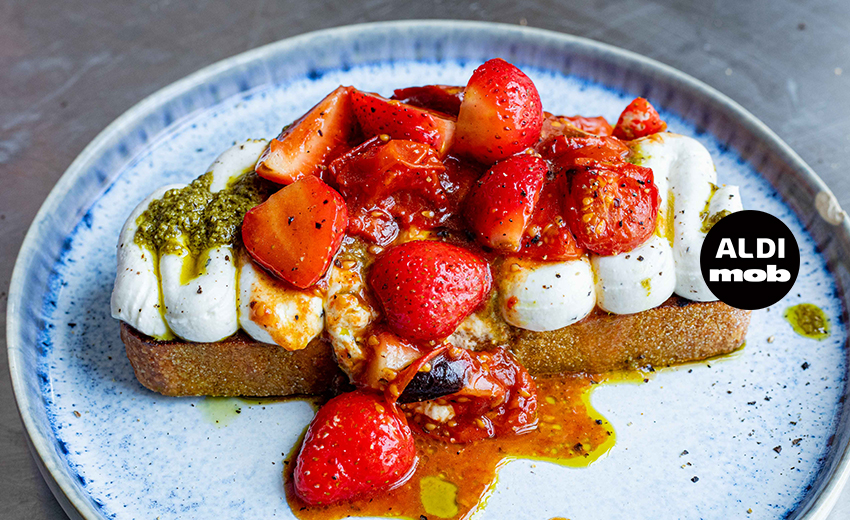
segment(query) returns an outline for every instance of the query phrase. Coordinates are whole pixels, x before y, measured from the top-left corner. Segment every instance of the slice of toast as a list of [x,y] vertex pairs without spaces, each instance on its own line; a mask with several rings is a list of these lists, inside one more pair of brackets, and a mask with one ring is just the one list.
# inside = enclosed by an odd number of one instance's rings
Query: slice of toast
[[137,378],[146,388],[170,396],[208,395],[213,396],[284,396],[298,394],[312,395],[333,394],[347,383],[347,378],[337,365],[330,344],[320,339],[314,340],[303,350],[289,351],[280,346],[257,342],[241,331],[226,339],[215,343],[195,343],[178,340],[160,341],[139,332],[123,322],[120,335]]
[[[731,352],[742,346],[750,318],[750,312],[736,309],[720,302],[697,303],[674,296],[658,307],[632,315],[613,315],[597,310],[580,322],[556,331],[534,332],[513,328],[510,348],[532,375],[546,375],[573,372],[599,373],[640,366],[664,366],[702,359]],[[347,378],[338,367],[329,343],[317,338],[301,351],[288,351],[281,347],[255,341],[242,332],[216,343],[195,343],[180,341],[157,341],[122,323],[121,336],[137,378],[147,388],[169,396],[203,395],[222,396],[283,396],[297,394],[315,395],[335,392],[346,384]]]
[[532,375],[545,375],[572,372],[599,373],[646,366],[663,367],[707,358],[732,352],[743,345],[752,312],[733,308],[721,302],[694,302],[674,295],[658,307],[630,315],[614,315],[597,309],[582,321],[561,329],[549,332],[518,331],[513,341],[512,351]]

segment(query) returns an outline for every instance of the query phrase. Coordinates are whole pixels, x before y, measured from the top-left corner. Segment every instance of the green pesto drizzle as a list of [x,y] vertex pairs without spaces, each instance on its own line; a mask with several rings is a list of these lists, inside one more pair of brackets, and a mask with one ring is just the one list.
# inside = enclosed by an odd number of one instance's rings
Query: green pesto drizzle
[[245,173],[237,178],[224,189],[214,193],[210,191],[213,175],[209,171],[182,189],[173,189],[166,192],[163,197],[152,202],[144,213],[137,219],[138,228],[134,239],[137,244],[157,253],[180,253],[186,248],[193,257],[220,245],[232,245],[238,240],[238,232],[246,212],[261,202],[268,189],[268,185],[253,172]]

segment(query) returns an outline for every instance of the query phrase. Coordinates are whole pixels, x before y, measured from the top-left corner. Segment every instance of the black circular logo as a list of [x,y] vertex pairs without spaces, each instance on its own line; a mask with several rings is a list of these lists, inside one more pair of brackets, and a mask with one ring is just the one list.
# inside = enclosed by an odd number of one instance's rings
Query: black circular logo
[[720,219],[711,227],[702,246],[700,260],[701,271],[708,287],[718,299],[731,306],[741,309],[752,310],[765,308],[777,302],[791,290],[799,272],[800,256],[797,241],[787,226],[779,219],[767,213],[753,210],[747,210],[730,214]]

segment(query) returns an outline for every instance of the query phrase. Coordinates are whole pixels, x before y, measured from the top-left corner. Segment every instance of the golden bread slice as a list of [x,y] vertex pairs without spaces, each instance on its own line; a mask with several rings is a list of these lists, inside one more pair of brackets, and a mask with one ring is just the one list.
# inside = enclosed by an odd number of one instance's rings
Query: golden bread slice
[[[575,372],[599,373],[643,366],[664,366],[703,359],[733,351],[743,345],[751,312],[733,308],[721,302],[698,303],[674,296],[658,307],[632,315],[613,315],[597,310],[580,322],[556,331],[534,332],[512,328],[509,347],[531,374],[536,376]],[[218,396],[283,396],[297,394],[315,395],[336,392],[346,384],[347,378],[338,367],[329,343],[317,337],[303,350],[289,351],[279,346],[255,341],[242,332],[216,343],[193,343],[181,341],[157,341],[122,323],[121,336],[137,378],[147,388],[169,396],[205,395]]]

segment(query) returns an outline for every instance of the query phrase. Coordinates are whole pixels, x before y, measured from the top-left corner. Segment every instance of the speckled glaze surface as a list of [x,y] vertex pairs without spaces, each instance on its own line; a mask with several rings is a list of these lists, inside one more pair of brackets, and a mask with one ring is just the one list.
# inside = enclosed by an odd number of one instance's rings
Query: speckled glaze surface
[[[607,456],[588,468],[576,469],[523,460],[507,463],[480,518],[747,518],[824,518],[848,474],[846,289],[849,283],[850,234],[846,218],[827,222],[815,209],[815,197],[828,198],[828,190],[792,152],[748,113],[701,84],[657,63],[585,40],[549,32],[496,25],[447,22],[412,22],[347,27],[303,36],[264,47],[207,68],[145,100],[106,129],[71,166],[39,213],[19,256],[9,297],[8,332],[10,366],[19,407],[36,453],[55,491],[72,518],[291,518],[282,487],[283,460],[313,415],[309,403],[161,397],[142,388],[134,377],[109,311],[118,229],[135,204],[160,185],[190,181],[235,140],[271,136],[340,83],[388,95],[394,87],[430,83],[464,84],[476,65],[495,55],[516,63],[536,82],[547,111],[569,114],[603,115],[613,121],[632,96],[644,95],[660,108],[672,131],[697,137],[714,156],[720,182],[740,185],[745,208],[765,210],[787,223],[801,244],[801,276],[790,294],[774,307],[754,313],[745,349],[730,357],[660,371],[646,384],[603,385],[594,391],[593,404],[616,427],[617,443]],[[833,328],[830,337],[820,342],[797,336],[783,317],[784,309],[799,302],[815,303],[826,312]]]

